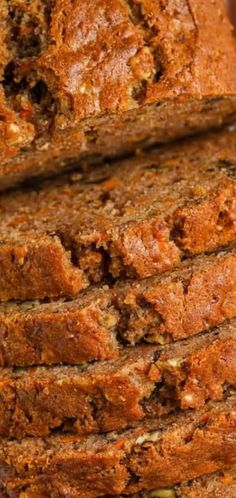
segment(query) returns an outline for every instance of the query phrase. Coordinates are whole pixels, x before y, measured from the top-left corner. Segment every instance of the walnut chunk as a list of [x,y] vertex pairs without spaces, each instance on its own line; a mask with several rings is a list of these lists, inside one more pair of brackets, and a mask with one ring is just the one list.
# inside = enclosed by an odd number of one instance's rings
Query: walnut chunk
[[151,497],[149,498],[176,498],[176,494],[174,489],[159,489],[152,491],[149,496]]
[[149,48],[147,47],[143,47],[135,56],[131,58],[130,63],[130,65],[132,69],[134,75],[137,79],[146,81],[152,78],[154,74],[154,63],[153,56]]
[[137,444],[141,445],[146,442],[157,442],[160,438],[160,432],[158,431],[154,431],[156,432],[149,433],[145,433],[137,438],[136,443]]

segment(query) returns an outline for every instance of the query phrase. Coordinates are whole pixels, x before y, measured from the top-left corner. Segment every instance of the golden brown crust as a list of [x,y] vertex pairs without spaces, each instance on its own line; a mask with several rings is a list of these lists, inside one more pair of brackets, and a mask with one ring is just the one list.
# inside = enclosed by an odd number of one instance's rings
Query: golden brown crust
[[18,191],[0,198],[0,270],[0,300],[17,299],[21,300],[64,296],[73,297],[84,287],[108,278],[117,279],[124,276],[143,278],[169,270],[178,265],[184,257],[204,252],[210,252],[233,241],[236,233],[236,181],[234,175],[234,168],[236,153],[236,131],[202,138],[167,148],[111,165],[105,165],[83,175],[73,175],[40,185],[35,189]]
[[21,442],[2,442],[0,449],[0,467],[1,473],[0,488],[3,494],[12,498],[19,498],[21,492],[31,497],[33,490],[36,496],[44,489],[44,496],[50,495],[57,498],[67,494],[72,497],[91,498],[108,495],[130,494],[145,490],[171,486],[180,482],[196,478],[206,473],[213,473],[234,464],[236,455],[235,436],[236,413],[235,408],[235,395],[227,400],[194,413],[190,412],[169,417],[162,422],[150,422],[124,433],[107,438],[103,436],[94,436],[83,438],[76,436],[55,436],[43,439],[26,439]]
[[94,160],[106,156],[112,156],[132,150],[142,142],[152,143],[190,134],[197,130],[217,126],[232,120],[236,110],[236,44],[226,12],[224,0],[215,0],[207,5],[203,0],[176,0],[172,1],[134,0],[55,0],[51,2],[40,0],[25,2],[18,0],[1,0],[1,19],[0,30],[1,42],[0,57],[1,97],[0,108],[4,118],[0,130],[0,185],[2,189],[26,178],[56,171],[68,166],[77,158]]

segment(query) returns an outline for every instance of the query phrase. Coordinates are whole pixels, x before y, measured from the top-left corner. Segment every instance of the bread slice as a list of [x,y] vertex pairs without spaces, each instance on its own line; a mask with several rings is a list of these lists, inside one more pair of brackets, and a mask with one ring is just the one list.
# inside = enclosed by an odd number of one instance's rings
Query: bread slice
[[139,157],[97,168],[92,172],[83,175],[63,177],[28,190],[20,190],[12,194],[5,195],[0,198],[0,300],[18,299],[22,300],[65,296],[73,297],[85,287],[108,279],[113,282],[124,276],[143,278],[172,269],[188,256],[204,252],[210,252],[235,240],[236,234],[236,181],[234,175],[236,152],[236,131],[199,139]]
[[64,431],[72,431],[82,434],[115,431],[128,427],[147,416],[157,418],[179,407],[185,410],[189,408],[198,409],[209,400],[219,400],[223,398],[226,386],[236,388],[236,319],[208,333],[162,348],[148,346],[136,347],[123,352],[118,360],[98,363],[84,368],[74,367],[44,367],[14,370],[4,368],[0,370],[0,436],[20,438],[30,435],[35,436],[43,436],[58,428]]
[[[195,480],[176,486],[165,488],[161,488],[150,491],[145,491],[127,496],[128,495],[119,496],[119,498],[235,498],[236,494],[236,467],[232,465],[229,469],[220,471],[216,473],[204,476]],[[26,494],[26,498],[34,497],[30,494]],[[105,498],[113,498],[111,496]]]
[[230,249],[208,256],[197,256],[190,260],[183,261],[178,269],[158,277],[152,277],[139,281],[118,282],[115,287],[101,286],[85,292],[70,302],[59,301],[42,304],[38,302],[25,302],[20,304],[8,303],[0,305],[0,366],[21,366],[63,364],[85,364],[92,361],[113,359],[118,357],[125,347],[141,343],[163,344],[177,341],[201,332],[221,323],[225,320],[236,316],[236,249]]
[[2,495],[13,498],[37,496],[52,496],[56,498],[67,496],[71,498],[93,498],[108,495],[132,494],[140,491],[172,486],[180,482],[196,478],[204,474],[218,471],[234,464],[236,456],[235,432],[236,428],[236,398],[233,394],[223,402],[208,406],[201,410],[182,413],[167,417],[162,421],[147,422],[121,434],[111,433],[107,435],[93,436],[83,438],[73,435],[56,435],[45,439],[30,438],[20,441],[2,441],[0,448],[0,488]]
[[218,126],[235,118],[236,106],[236,42],[226,12],[224,0],[215,0],[207,4],[202,0],[169,0],[164,3],[141,0],[96,0],[56,1],[36,0],[27,3],[20,0],[1,0],[0,42],[0,112],[2,117],[0,131],[0,188],[10,186],[26,178],[55,172],[78,164],[87,159],[94,162],[104,157],[125,154],[138,146],[161,142],[209,128]]

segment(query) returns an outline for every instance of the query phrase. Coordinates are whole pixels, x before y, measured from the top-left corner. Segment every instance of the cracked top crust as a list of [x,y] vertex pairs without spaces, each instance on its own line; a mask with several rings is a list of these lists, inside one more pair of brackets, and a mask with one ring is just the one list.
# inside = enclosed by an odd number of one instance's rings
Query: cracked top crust
[[[181,124],[179,134],[186,134],[204,126],[199,114],[205,110],[201,99],[228,98],[236,95],[236,46],[231,27],[226,15],[223,0],[216,0],[206,5],[204,0],[38,0],[31,1],[13,0],[1,0],[0,37],[2,41],[0,52],[0,155],[2,163],[11,166],[12,183],[18,179],[18,172],[23,177],[43,173],[43,161],[67,160],[82,156],[107,153],[111,155],[122,152],[128,147],[125,135],[129,135],[129,143],[134,145],[146,139],[163,141],[167,127],[170,137],[178,134],[176,123],[169,123],[173,119],[174,107],[169,116],[166,110],[154,110],[158,114],[151,115],[150,106],[178,98]],[[229,108],[210,102],[211,106],[219,106],[212,123],[219,124],[236,109],[236,102]],[[149,125],[143,124],[142,113],[148,119]],[[191,109],[181,107],[191,100]],[[134,131],[132,121],[139,123]],[[34,162],[35,172],[29,162]],[[191,115],[198,113],[196,120]],[[213,112],[207,108],[207,114]]]

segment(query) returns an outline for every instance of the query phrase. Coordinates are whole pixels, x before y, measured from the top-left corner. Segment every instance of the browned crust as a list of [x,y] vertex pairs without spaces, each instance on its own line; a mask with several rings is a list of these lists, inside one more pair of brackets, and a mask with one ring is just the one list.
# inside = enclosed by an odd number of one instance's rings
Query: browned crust
[[0,189],[6,188],[28,177],[51,173],[69,166],[76,159],[83,160],[87,157],[90,161],[121,154],[134,149],[141,143],[151,144],[190,134],[202,129],[219,126],[224,122],[233,121],[236,109],[236,45],[223,0],[215,0],[206,6],[205,0],[176,0],[163,3],[150,0],[85,0],[70,1],[56,0],[50,3],[43,0],[35,0],[28,3],[17,0],[1,0],[0,49],[0,111],[4,118],[0,125]]

